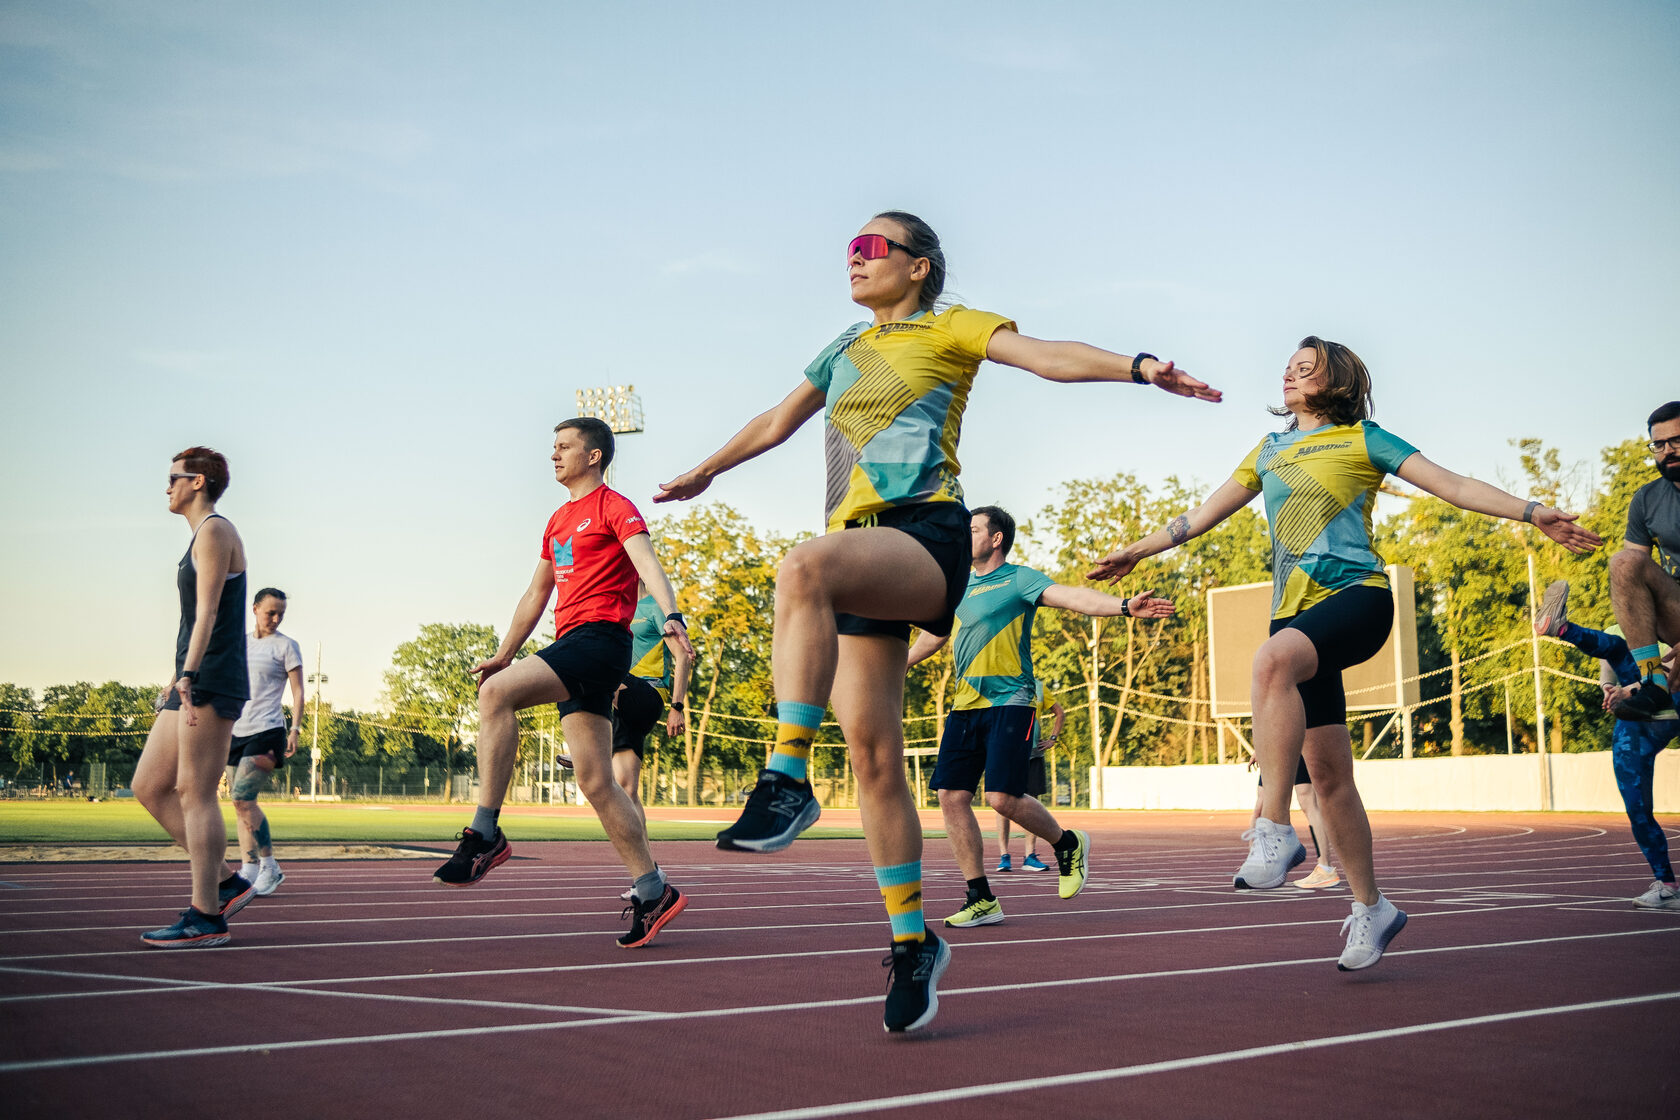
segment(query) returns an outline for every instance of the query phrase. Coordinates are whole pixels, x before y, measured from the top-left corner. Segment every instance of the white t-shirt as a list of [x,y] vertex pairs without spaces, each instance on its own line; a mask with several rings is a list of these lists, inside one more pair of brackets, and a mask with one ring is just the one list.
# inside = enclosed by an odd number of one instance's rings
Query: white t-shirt
[[300,647],[294,640],[277,631],[265,638],[247,635],[246,652],[250,696],[231,732],[238,736],[250,736],[286,724],[282,701],[289,672],[302,666]]

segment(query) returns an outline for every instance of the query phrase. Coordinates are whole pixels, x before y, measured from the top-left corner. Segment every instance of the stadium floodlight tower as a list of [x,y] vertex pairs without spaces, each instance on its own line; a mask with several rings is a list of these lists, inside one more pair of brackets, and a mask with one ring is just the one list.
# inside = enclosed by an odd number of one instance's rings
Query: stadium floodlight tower
[[[640,433],[645,430],[642,402],[633,385],[616,385],[608,387],[576,390],[577,415],[595,417],[604,421],[615,435]],[[607,480],[611,484],[611,470],[609,465]]]

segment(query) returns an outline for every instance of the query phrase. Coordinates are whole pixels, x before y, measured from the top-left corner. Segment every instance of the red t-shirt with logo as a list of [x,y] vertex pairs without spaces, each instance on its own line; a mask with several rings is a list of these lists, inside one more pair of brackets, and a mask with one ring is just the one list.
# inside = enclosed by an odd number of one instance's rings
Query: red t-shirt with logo
[[604,621],[628,628],[636,608],[638,576],[622,542],[647,531],[645,522],[632,502],[604,485],[563,506],[552,515],[545,529],[541,557],[552,565],[557,594],[554,620],[557,637],[586,622]]

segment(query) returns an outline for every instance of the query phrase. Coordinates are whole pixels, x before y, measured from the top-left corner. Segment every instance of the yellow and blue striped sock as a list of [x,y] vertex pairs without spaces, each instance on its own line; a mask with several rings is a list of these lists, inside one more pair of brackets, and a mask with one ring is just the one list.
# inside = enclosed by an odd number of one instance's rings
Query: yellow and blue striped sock
[[894,942],[924,940],[925,928],[922,898],[922,867],[920,859],[894,866],[873,868],[890,918]]
[[778,723],[776,744],[767,766],[769,770],[787,775],[799,781],[807,780],[808,762],[816,732],[821,723],[824,712],[824,706],[797,702],[777,702]]
[[1654,644],[1631,649],[1631,655],[1638,664],[1641,675],[1661,687],[1667,689],[1666,675],[1662,668],[1659,645]]

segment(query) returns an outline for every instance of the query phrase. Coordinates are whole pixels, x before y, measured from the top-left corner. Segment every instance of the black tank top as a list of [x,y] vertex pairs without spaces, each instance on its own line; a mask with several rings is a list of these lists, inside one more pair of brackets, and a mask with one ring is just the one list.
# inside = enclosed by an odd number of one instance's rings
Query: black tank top
[[[207,650],[199,667],[195,690],[235,699],[249,699],[243,610],[245,605],[246,572],[226,576],[221,592]],[[200,525],[178,567],[177,582],[181,608],[175,660],[175,679],[180,679],[196,618],[197,592],[197,573],[192,557],[192,544],[209,517]]]

